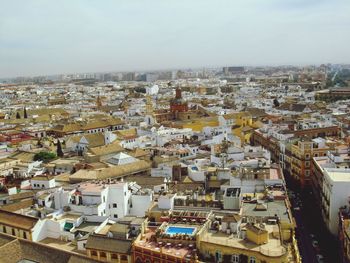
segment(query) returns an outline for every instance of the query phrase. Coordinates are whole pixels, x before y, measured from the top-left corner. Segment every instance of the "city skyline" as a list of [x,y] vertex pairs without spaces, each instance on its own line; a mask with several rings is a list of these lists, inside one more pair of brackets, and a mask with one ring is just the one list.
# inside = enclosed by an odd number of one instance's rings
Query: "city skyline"
[[263,3],[256,1],[185,1],[167,2],[155,0],[151,2],[145,1],[106,1],[102,3],[95,1],[84,1],[49,3],[44,1],[4,2],[0,11],[0,77],[34,76],[63,74],[71,72],[105,72],[128,71],[147,71],[184,68],[217,67],[232,65],[254,66],[259,65],[303,65],[329,63],[344,64],[349,63],[350,55],[346,50],[350,37],[347,33],[349,26],[350,3],[344,0],[328,1],[282,1],[270,0]]

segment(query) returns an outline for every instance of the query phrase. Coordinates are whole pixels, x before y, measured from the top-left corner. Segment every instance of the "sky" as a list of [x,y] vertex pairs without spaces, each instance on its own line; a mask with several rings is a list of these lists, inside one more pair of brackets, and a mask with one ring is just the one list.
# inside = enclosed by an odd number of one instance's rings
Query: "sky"
[[301,65],[331,63],[350,63],[350,0],[110,0],[62,0],[58,1],[38,0],[0,0],[0,77],[28,76],[86,72],[125,71],[143,71],[197,67],[273,65]]

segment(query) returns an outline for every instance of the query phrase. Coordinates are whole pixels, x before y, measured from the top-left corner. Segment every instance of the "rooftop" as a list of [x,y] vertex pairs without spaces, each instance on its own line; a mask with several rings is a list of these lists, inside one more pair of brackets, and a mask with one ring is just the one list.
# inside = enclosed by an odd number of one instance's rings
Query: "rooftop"
[[0,224],[2,224],[10,226],[14,226],[14,227],[27,230],[31,230],[36,224],[39,220],[40,219],[36,218],[19,214],[7,211],[1,210],[0,211]]
[[258,245],[254,243],[250,242],[246,239],[243,239],[235,237],[234,234],[228,234],[221,232],[211,232],[209,231],[204,233],[201,239],[202,242],[211,243],[223,246],[228,246],[232,248],[232,249],[237,248],[245,250],[249,250],[257,252],[267,256],[278,257],[283,256],[287,253],[287,249],[281,244],[281,239],[274,237],[279,234],[279,230],[277,225],[265,225],[265,231],[267,231],[269,236],[268,242],[266,244]]

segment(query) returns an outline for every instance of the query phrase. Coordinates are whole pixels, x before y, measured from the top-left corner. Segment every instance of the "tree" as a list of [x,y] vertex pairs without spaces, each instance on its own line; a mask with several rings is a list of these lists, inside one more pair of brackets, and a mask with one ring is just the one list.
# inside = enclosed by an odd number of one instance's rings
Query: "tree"
[[279,107],[280,105],[280,104],[277,99],[276,97],[273,101],[275,107]]
[[34,161],[41,161],[45,162],[45,163],[50,161],[56,158],[57,157],[55,153],[51,152],[41,151],[43,152],[40,152],[34,155]]
[[56,152],[58,157],[63,157],[64,156],[64,152],[63,154],[61,143],[59,139],[57,143],[57,148]]
[[26,107],[24,107],[24,118],[27,119],[28,117]]
[[16,119],[20,119],[21,117],[19,112],[17,112],[16,115]]

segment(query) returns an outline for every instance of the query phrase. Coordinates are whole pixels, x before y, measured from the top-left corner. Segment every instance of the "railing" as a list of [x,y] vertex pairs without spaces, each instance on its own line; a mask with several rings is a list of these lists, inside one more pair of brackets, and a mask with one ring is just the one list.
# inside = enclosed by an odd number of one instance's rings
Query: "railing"
[[237,246],[237,242],[232,241],[227,238],[218,240],[216,240],[207,236],[206,236],[201,239],[203,242],[214,243],[234,248],[236,247],[239,249],[250,251],[257,251],[266,256],[275,257],[279,257],[284,255],[287,253],[287,249],[283,246],[281,245],[277,247],[271,248],[263,248],[263,245],[257,248],[253,248]]
[[280,248],[270,249],[266,249],[261,247],[259,248],[259,252],[264,255],[274,257],[278,257],[283,255],[286,254],[287,250],[286,248],[281,246]]

